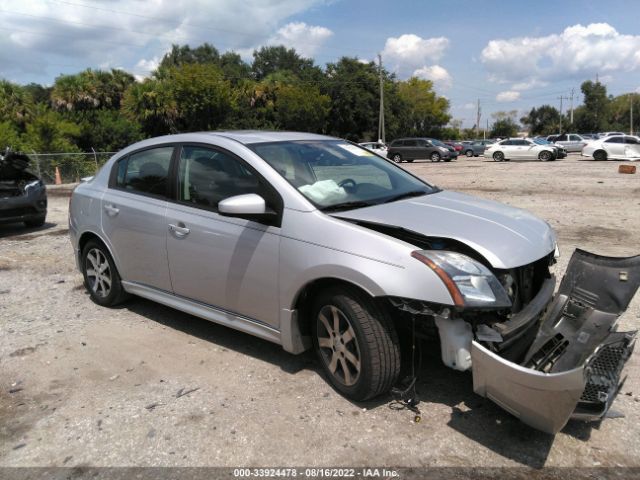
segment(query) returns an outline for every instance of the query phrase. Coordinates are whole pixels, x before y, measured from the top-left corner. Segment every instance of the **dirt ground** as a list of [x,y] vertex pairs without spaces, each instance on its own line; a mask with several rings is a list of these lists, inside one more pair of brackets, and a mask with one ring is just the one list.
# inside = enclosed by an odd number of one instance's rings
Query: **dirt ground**
[[[67,234],[67,197],[52,191],[48,221],[44,228],[27,230],[17,226],[0,226],[0,466],[403,466],[640,466],[640,351],[636,351],[627,366],[627,382],[613,406],[614,416],[594,425],[573,421],[555,437],[532,430],[472,391],[471,375],[443,368],[436,353],[425,357],[420,373],[421,423],[413,423],[413,413],[389,409],[390,397],[355,405],[337,394],[324,380],[311,355],[291,356],[276,345],[138,298],[114,310],[93,305],[82,286]],[[549,221],[558,233],[562,256],[555,272],[562,273],[574,248],[579,247],[601,254],[621,256],[640,254],[640,175],[618,175],[618,162],[585,162],[574,156],[561,161],[496,163],[479,158],[436,164],[421,162],[402,166],[443,188],[456,190],[522,207]],[[640,328],[640,294],[621,318],[621,329]]]

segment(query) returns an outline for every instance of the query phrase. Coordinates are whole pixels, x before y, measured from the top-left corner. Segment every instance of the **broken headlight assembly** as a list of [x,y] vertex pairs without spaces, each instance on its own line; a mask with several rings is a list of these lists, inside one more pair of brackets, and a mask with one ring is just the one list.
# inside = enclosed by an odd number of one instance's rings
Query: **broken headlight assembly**
[[456,306],[461,307],[486,308],[509,308],[512,304],[506,291],[492,272],[481,263],[465,255],[456,252],[432,250],[417,250],[412,252],[412,256],[426,265],[434,271],[446,286]]

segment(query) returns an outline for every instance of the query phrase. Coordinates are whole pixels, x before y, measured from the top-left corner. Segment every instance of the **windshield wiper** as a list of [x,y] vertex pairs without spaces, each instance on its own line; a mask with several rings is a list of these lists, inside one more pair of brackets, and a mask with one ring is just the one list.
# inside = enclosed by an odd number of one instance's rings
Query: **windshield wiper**
[[326,212],[331,212],[336,211],[353,209],[367,207],[373,204],[368,202],[362,201],[351,201],[347,202],[344,202],[324,207],[319,210]]
[[416,197],[426,195],[430,193],[423,190],[414,190],[416,191],[411,191],[391,197],[385,200],[383,203],[389,203],[400,200],[406,198]]

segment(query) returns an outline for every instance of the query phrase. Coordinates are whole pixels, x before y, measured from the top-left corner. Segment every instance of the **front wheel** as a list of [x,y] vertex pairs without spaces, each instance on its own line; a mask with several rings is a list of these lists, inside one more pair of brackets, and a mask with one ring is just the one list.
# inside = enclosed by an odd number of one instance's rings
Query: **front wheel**
[[493,154],[493,160],[499,162],[504,161],[505,157],[503,152],[498,151]]
[[465,153],[466,156],[470,158],[473,157],[474,157],[474,153],[473,150],[467,150]]
[[441,160],[441,155],[437,152],[433,152],[430,157],[430,160],[433,162],[437,162]]
[[322,293],[315,301],[313,312],[313,337],[314,347],[323,369],[333,387],[348,398],[357,401],[363,401],[388,391],[397,380],[400,370],[400,347],[395,327],[383,309],[378,307],[372,299],[354,289],[344,288],[332,288]]
[[552,156],[551,152],[546,151],[542,151],[539,155],[539,160],[542,161],[547,161],[551,160],[553,156]]
[[92,239],[84,246],[82,254],[82,268],[84,279],[84,284],[92,299],[96,303],[101,306],[109,307],[117,305],[126,299],[127,295],[121,284],[121,280],[116,268],[113,260],[106,247],[101,243]]

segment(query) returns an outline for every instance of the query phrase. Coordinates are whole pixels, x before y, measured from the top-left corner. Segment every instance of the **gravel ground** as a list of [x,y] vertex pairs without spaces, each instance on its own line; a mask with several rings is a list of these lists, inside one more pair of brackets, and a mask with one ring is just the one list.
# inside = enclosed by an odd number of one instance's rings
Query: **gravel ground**
[[[138,298],[117,309],[103,309],[92,303],[82,287],[67,234],[67,197],[52,189],[48,222],[44,228],[27,230],[14,226],[0,226],[0,466],[285,466],[290,465],[359,466],[640,466],[640,358],[637,350],[627,365],[628,380],[613,406],[617,416],[595,424],[572,421],[555,437],[532,430],[472,391],[471,375],[443,368],[436,354],[427,355],[422,365],[420,383],[422,422],[414,424],[412,412],[391,410],[388,397],[363,404],[351,403],[332,390],[322,377],[311,354],[294,356],[267,342]],[[640,175],[618,175],[618,162],[589,162],[572,156],[562,161],[496,163],[479,158],[436,164],[418,162],[402,166],[444,188],[466,192],[528,209],[551,223],[558,233],[562,256],[556,270],[561,273],[575,247],[609,255],[640,254]],[[640,327],[640,299],[638,294],[621,320],[622,329]]]

